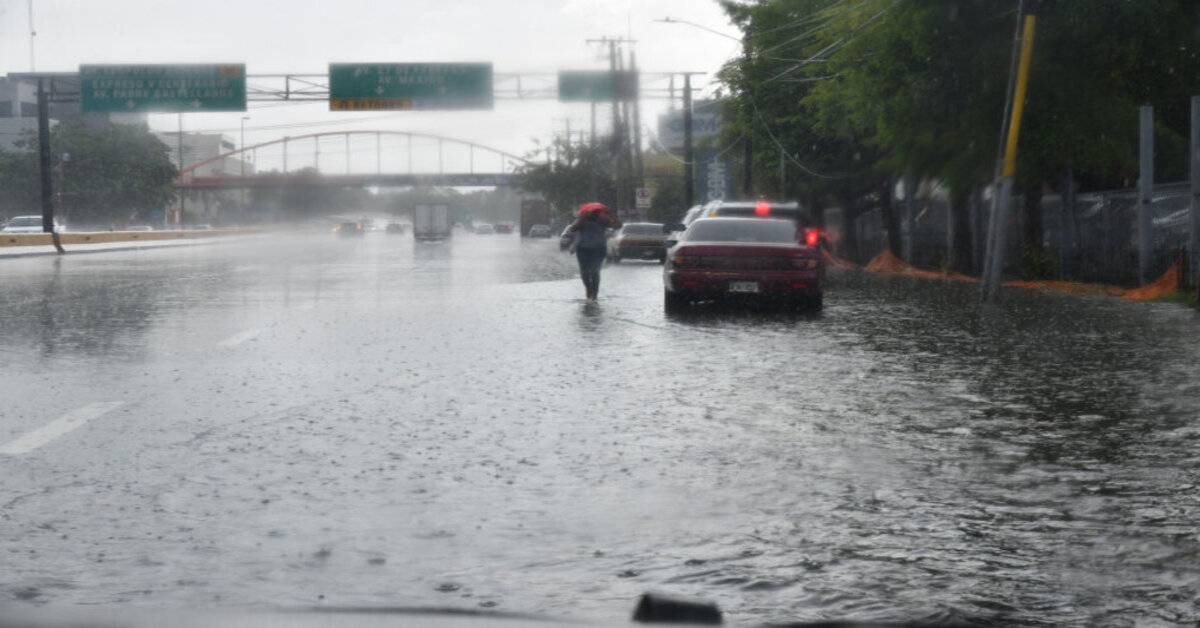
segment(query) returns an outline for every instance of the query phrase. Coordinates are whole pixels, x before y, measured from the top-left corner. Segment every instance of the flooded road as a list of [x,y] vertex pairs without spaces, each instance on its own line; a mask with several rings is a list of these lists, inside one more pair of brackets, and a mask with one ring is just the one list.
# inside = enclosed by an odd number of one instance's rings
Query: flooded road
[[276,236],[184,249],[9,260],[0,267],[0,610],[6,605],[184,607],[351,605],[487,608],[589,619],[626,618],[640,592],[655,590],[716,600],[734,622],[840,619],[926,619],[1122,625],[1200,620],[1200,320],[1187,308],[1015,291],[995,310],[977,311],[973,287],[833,274],[822,316],[701,311],[674,320],[663,317],[660,266],[630,263],[605,269],[599,305],[585,304],[572,260],[554,242],[465,235],[445,245],[415,245],[409,237],[370,234],[359,241],[319,236]]

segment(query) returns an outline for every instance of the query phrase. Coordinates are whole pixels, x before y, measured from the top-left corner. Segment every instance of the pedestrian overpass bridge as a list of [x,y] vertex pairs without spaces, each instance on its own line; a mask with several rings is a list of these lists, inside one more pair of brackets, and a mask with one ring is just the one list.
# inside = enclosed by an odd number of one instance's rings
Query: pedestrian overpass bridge
[[[291,187],[410,187],[419,186],[442,187],[477,187],[510,186],[515,183],[517,169],[531,162],[514,154],[466,140],[432,134],[389,130],[348,130],[288,136],[236,149],[183,167],[176,182],[177,188],[184,190],[222,190]],[[267,172],[202,174],[204,167],[222,163],[230,158],[259,163],[259,156],[272,157],[282,167]],[[340,173],[321,169],[322,148],[328,149],[340,145],[345,156]],[[352,143],[358,144],[358,152],[374,152],[374,159],[354,161]],[[303,167],[289,170],[289,156],[293,165],[303,156]],[[402,157],[403,168],[398,172],[390,164]],[[400,141],[384,147],[384,138]],[[455,168],[446,168],[448,159],[455,163]],[[418,161],[426,165],[416,169]],[[385,155],[390,167],[385,168]]]

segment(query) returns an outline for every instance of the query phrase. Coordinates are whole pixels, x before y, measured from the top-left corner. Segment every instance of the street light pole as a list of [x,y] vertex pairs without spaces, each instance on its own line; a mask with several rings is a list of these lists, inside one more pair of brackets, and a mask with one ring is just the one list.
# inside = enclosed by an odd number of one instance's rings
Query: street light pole
[[[246,170],[245,137],[245,122],[252,118],[249,116],[242,116],[240,123],[239,152],[240,173],[243,180],[243,185],[246,174]],[[248,204],[248,192],[246,188],[242,187],[241,193],[242,199],[242,211],[245,212]]]
[[34,23],[33,0],[28,0],[27,4],[28,8],[29,46],[29,54],[30,72],[36,72],[35,61],[35,45],[36,31]]
[[[249,116],[243,116],[241,119],[240,130],[239,149],[244,151],[245,147],[245,122],[252,118]],[[243,151],[239,156],[241,176],[245,178],[245,155]]]

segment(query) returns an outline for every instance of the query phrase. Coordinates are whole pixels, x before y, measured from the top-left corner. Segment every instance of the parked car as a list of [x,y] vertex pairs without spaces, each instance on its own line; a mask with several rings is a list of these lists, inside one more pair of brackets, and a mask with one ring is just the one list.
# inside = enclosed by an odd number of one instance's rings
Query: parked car
[[676,313],[696,301],[729,300],[783,301],[819,309],[823,306],[824,261],[818,246],[809,243],[808,228],[798,226],[795,221],[786,219],[722,218],[703,218],[693,222],[671,249],[664,270],[664,308],[669,313]]
[[485,235],[494,234],[496,231],[493,225],[488,223],[479,223],[474,226],[474,234]]
[[405,223],[397,222],[389,222],[385,228],[385,233],[390,234],[403,234],[407,232],[407,226]]
[[549,224],[536,224],[531,226],[527,235],[531,238],[551,238],[552,232]]
[[360,236],[364,235],[365,231],[362,224],[357,222],[343,222],[336,225],[333,230],[335,234],[345,237]]
[[618,264],[623,258],[665,260],[665,253],[664,244],[666,237],[663,223],[625,223],[613,236],[608,242],[608,256],[611,261]]
[[494,228],[495,233],[500,234],[512,234],[515,230],[515,224],[511,222],[500,222],[495,225]]
[[[4,225],[0,232],[13,234],[26,233],[43,233],[42,219],[42,215],[23,215],[14,217],[6,223]],[[56,219],[55,222],[55,231],[60,231],[64,230],[63,224]]]

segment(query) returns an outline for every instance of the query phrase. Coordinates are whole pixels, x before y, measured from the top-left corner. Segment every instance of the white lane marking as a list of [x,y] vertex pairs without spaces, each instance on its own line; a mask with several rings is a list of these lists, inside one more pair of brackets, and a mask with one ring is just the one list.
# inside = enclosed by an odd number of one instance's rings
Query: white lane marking
[[261,329],[250,329],[238,333],[219,342],[217,346],[225,348],[235,347],[258,337],[261,332]]
[[0,447],[0,455],[19,455],[28,453],[78,428],[87,422],[110,412],[124,403],[116,400],[116,402],[98,402],[87,405],[72,411],[53,421],[14,440]]

